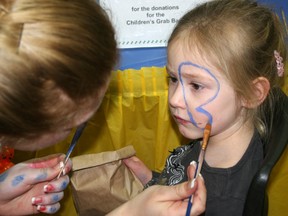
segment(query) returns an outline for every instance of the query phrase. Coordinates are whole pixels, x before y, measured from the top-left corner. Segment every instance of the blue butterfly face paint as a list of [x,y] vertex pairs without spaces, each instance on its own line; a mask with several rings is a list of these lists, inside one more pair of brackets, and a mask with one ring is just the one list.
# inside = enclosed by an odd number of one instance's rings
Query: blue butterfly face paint
[[[179,65],[178,70],[178,74],[180,83],[182,88],[183,96],[187,111],[187,113],[191,122],[194,126],[199,128],[198,123],[195,119],[195,115],[202,114],[206,116],[208,120],[208,121],[212,126],[213,122],[213,116],[205,109],[205,105],[209,104],[210,103],[218,96],[220,89],[220,84],[219,82],[213,73],[208,69],[202,66],[193,63],[189,61],[185,62],[183,62]],[[190,91],[186,89],[183,81],[182,74],[185,67],[186,74],[188,70],[189,72],[188,76],[189,75],[193,76],[193,71],[196,69],[200,69],[201,74],[202,73],[206,73],[204,74],[207,75],[216,83],[216,89],[211,93],[213,94],[202,95],[202,99],[203,98],[201,103],[191,107],[187,101],[187,97],[189,97],[189,93],[186,92]],[[194,111],[195,111],[193,116],[192,111],[192,109]],[[198,87],[201,88],[201,86]]]

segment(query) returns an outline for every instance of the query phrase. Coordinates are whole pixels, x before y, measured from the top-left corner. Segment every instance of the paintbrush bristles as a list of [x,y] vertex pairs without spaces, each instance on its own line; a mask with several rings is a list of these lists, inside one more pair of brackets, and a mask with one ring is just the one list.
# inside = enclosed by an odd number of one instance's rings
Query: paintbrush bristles
[[202,149],[205,150],[207,146],[209,137],[210,135],[211,129],[211,125],[208,123],[207,123],[204,130],[203,136]]

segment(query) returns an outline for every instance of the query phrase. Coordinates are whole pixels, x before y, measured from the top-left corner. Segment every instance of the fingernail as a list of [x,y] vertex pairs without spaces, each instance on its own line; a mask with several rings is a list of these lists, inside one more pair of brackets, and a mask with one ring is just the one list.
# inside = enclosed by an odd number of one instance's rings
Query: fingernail
[[46,206],[38,205],[37,208],[37,210],[41,212],[45,212],[46,210]]
[[46,185],[44,187],[44,192],[50,192],[54,191],[55,188],[50,184]]
[[42,203],[42,198],[38,197],[33,197],[32,200],[32,204],[38,204]]
[[201,173],[200,172],[198,176],[205,182],[203,177]]
[[194,188],[195,184],[195,180],[197,179],[194,178],[191,183],[190,186],[190,188]]
[[62,160],[59,164],[60,169],[62,169],[64,166],[64,162]]
[[62,175],[66,175],[66,168],[64,168],[62,172]]
[[196,161],[191,161],[190,164],[191,165],[195,167],[195,169],[197,165]]

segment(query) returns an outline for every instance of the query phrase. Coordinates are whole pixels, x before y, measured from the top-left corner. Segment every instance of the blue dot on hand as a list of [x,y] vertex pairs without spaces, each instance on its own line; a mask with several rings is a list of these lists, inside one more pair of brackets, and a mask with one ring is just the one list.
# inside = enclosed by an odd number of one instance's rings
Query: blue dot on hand
[[4,182],[8,175],[8,172],[10,171],[7,171],[1,174],[0,175],[0,182]]
[[49,211],[51,212],[49,213],[53,213],[57,212],[57,208],[55,207],[51,207]]
[[59,196],[58,195],[54,195],[52,199],[54,203],[55,202],[58,202],[59,200]]
[[61,186],[61,190],[64,190],[67,186],[68,185],[66,181],[64,181]]
[[20,176],[16,176],[12,181],[12,186],[16,186],[22,182],[23,182],[24,178],[24,175],[18,175]]
[[35,180],[39,181],[43,181],[47,179],[48,174],[47,173],[43,173],[35,178],[37,179]]

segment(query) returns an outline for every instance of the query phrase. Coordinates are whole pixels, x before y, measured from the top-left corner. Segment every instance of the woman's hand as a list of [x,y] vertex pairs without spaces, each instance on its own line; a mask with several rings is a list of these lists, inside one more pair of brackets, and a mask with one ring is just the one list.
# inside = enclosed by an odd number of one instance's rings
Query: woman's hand
[[127,167],[131,170],[140,181],[143,185],[143,186],[147,184],[152,178],[152,172],[140,159],[135,156],[132,156],[132,157],[125,159],[123,159],[123,161]]
[[[142,192],[132,199],[116,209],[107,215],[108,216],[147,216],[157,216],[161,215],[170,216],[181,216],[185,215],[188,203],[189,196],[193,194],[193,203],[191,213],[190,215],[193,216],[199,215],[205,211],[206,203],[206,190],[203,178],[199,176],[194,183],[193,189],[191,186],[192,181],[186,182],[173,186],[163,186],[155,185],[150,187]],[[188,177],[192,180],[194,175],[195,169],[194,165],[190,165],[188,169]]]
[[65,167],[65,174],[58,179],[56,178],[60,171],[60,164],[64,159],[65,155],[56,154],[58,155],[52,155],[45,157],[31,160],[17,164],[0,175],[0,215],[27,215],[36,214],[40,212],[52,214],[58,211],[60,207],[59,201],[63,198],[63,191],[69,183],[69,178],[66,174],[71,170],[72,166],[71,160],[69,160]]

